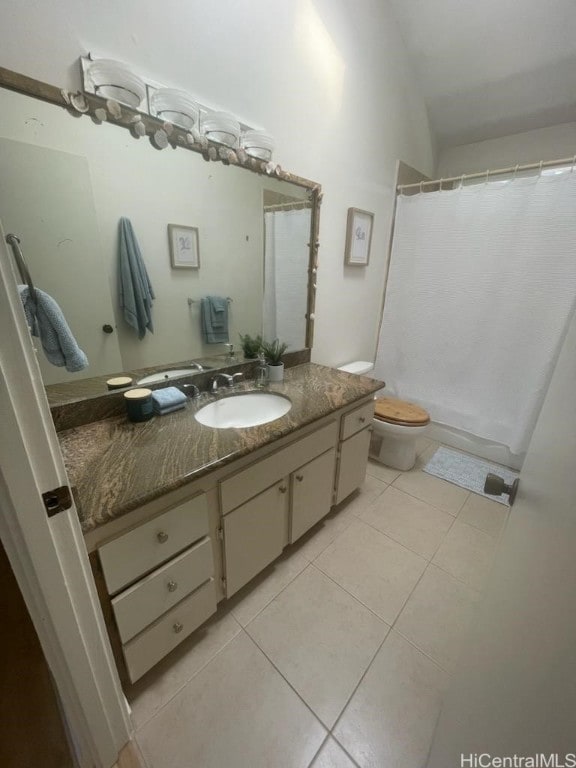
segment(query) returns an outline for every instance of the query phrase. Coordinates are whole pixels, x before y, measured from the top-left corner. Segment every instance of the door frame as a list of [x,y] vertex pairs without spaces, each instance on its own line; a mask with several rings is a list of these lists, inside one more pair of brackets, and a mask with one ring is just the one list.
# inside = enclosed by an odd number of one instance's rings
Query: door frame
[[0,355],[0,536],[29,612],[56,686],[75,759],[79,768],[108,768],[116,762],[123,747],[130,741],[132,730],[127,703],[121,688],[103,620],[75,505],[48,518],[41,494],[69,483],[32,343],[18,292],[15,273],[0,222],[0,326],[2,330]]

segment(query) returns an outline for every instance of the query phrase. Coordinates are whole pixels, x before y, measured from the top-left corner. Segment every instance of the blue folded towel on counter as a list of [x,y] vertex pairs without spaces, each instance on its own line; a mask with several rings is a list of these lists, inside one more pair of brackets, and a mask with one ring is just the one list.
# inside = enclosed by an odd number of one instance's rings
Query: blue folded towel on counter
[[186,395],[176,387],[167,387],[153,391],[152,395],[154,412],[158,415],[162,415],[176,411],[184,408],[187,400]]

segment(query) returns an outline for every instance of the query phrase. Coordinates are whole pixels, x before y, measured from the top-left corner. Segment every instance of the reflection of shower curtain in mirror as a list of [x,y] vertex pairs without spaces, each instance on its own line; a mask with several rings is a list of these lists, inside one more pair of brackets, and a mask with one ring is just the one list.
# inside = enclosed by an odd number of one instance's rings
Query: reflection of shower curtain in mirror
[[277,337],[286,342],[291,350],[304,348],[305,343],[309,250],[308,245],[310,237],[310,209],[265,212],[265,257],[264,274],[263,331],[264,338],[271,340]]
[[576,297],[576,172],[465,186],[459,189],[399,196],[390,269],[375,375],[385,380],[390,390],[403,398],[416,400],[429,410],[433,420],[506,446],[515,454],[525,451],[544,396]]

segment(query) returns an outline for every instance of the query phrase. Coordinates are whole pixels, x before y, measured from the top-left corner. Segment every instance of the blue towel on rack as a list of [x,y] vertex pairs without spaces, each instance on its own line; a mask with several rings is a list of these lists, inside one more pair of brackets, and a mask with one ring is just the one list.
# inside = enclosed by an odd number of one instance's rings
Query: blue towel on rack
[[120,305],[125,321],[137,331],[140,340],[145,336],[146,330],[153,333],[152,312],[152,302],[155,296],[138,244],[131,222],[126,218],[121,218],[119,225],[119,295]]
[[153,391],[152,395],[154,412],[159,415],[162,415],[184,408],[187,398],[185,394],[176,387],[167,387]]
[[85,354],[78,345],[57,302],[48,294],[35,288],[36,302],[31,296],[28,286],[20,285],[18,286],[28,325],[33,336],[39,337],[45,354],[49,362],[58,367],[65,367],[68,372],[76,372],[82,370],[88,366],[88,360]]
[[201,329],[203,341],[208,344],[221,343],[225,343],[229,342],[228,320],[228,299],[216,296],[208,296],[201,299]]

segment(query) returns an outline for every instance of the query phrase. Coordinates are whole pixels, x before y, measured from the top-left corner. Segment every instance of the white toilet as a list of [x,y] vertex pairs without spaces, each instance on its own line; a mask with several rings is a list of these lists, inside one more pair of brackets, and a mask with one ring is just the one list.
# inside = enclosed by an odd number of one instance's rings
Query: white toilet
[[[379,450],[374,456],[380,462],[392,468],[405,471],[410,469],[414,466],[416,458],[416,439],[424,434],[430,421],[430,417],[426,410],[415,404],[389,397],[376,397],[375,402],[375,417],[373,421],[374,434],[381,439]],[[373,364],[365,361],[355,361],[339,368],[339,370],[363,376],[373,370]]]

